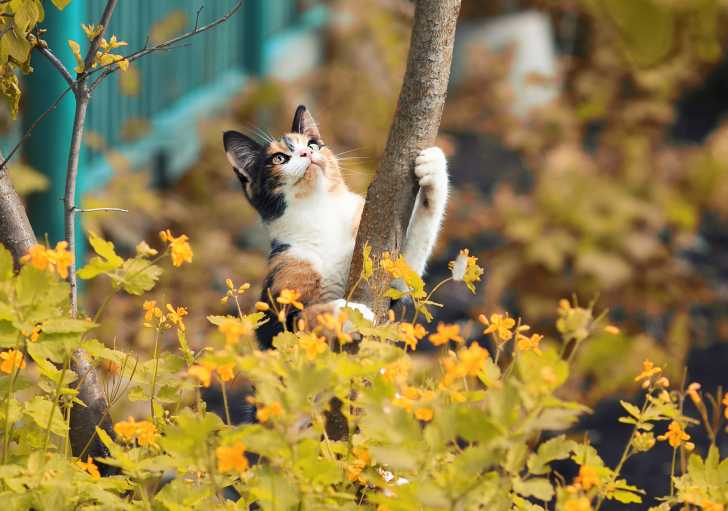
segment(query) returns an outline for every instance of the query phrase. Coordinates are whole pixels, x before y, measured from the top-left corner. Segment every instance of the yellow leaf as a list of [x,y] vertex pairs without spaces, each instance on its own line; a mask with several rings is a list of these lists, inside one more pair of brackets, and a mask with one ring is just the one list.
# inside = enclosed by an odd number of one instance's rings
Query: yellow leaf
[[53,5],[60,10],[62,10],[69,4],[71,0],[52,0]]
[[77,66],[73,69],[78,73],[82,73],[84,70],[84,61],[81,55],[80,50],[80,45],[76,41],[72,40],[68,40],[68,44],[76,60]]

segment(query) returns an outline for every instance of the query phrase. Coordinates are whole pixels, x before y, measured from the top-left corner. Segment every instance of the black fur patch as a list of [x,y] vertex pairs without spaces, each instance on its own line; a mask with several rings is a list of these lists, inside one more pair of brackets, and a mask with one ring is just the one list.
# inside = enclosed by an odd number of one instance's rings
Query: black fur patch
[[270,168],[266,163],[266,146],[261,151],[255,163],[255,168],[252,173],[253,179],[250,188],[251,191],[249,201],[258,212],[264,222],[269,222],[281,217],[284,213],[286,209],[286,203],[283,193],[273,191],[281,185],[279,177],[270,173]]
[[289,249],[292,245],[285,243],[281,242],[274,238],[271,242],[271,250],[268,257],[269,260],[276,256],[281,254]]

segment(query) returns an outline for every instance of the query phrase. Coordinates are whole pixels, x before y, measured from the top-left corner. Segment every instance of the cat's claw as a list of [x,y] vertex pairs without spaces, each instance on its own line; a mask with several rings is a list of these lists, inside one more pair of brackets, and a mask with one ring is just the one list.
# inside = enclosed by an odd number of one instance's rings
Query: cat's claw
[[421,188],[430,188],[447,189],[448,176],[447,173],[447,160],[442,150],[438,147],[431,147],[420,151],[415,162],[415,174]]
[[334,308],[334,312],[335,316],[339,316],[343,309],[348,308],[355,310],[361,313],[364,318],[369,321],[374,322],[375,317],[373,311],[367,306],[363,304],[354,302],[349,302],[344,299],[338,299],[333,302]]

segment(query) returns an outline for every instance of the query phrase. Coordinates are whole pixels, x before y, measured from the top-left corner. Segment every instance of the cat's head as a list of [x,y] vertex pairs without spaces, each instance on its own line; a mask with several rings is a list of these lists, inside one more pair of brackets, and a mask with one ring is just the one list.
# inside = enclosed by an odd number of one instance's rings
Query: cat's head
[[323,143],[316,121],[302,104],[296,110],[291,131],[277,140],[271,140],[261,143],[245,135],[235,131],[226,131],[223,136],[224,147],[228,159],[241,182],[245,194],[250,202],[258,211],[264,221],[271,221],[282,216],[287,206],[295,201],[313,197],[317,194],[338,192],[344,185],[337,160],[333,152]]

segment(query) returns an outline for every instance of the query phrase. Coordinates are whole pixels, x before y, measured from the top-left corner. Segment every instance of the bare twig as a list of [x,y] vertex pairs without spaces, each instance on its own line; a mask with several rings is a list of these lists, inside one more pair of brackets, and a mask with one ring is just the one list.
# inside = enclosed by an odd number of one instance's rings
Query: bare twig
[[47,58],[52,65],[57,69],[67,83],[70,89],[75,89],[75,80],[65,66],[55,55],[48,47],[40,44],[35,47],[43,56]]
[[121,208],[109,207],[100,207],[98,208],[75,208],[75,212],[78,213],[104,212],[119,212],[128,213],[129,211],[125,209]]
[[84,61],[84,74],[88,74],[86,72],[92,65],[96,57],[96,55],[102,39],[108,26],[117,3],[117,0],[108,0],[101,17],[99,24],[101,29],[94,39],[92,40],[85,58]]
[[8,174],[4,162],[0,167],[0,244],[4,244],[12,253],[16,266],[22,256],[36,243],[36,239],[22,202],[17,194]]
[[31,134],[35,127],[50,113],[55,110],[67,93],[73,89],[70,86],[65,89],[47,109],[27,128],[21,138],[11,150],[6,158],[0,163],[0,167],[5,167]]
[[[198,26],[199,16],[202,9],[198,9],[194,28],[190,31],[151,47],[146,46],[125,57],[128,62],[132,62],[151,53],[167,49],[182,41],[211,29],[223,23],[233,16],[243,5],[244,0],[237,0],[228,12],[214,21],[202,26]],[[96,73],[101,73],[90,86],[91,91],[106,77],[119,69],[117,63],[112,63],[94,69],[89,71],[87,75],[92,75]]]

